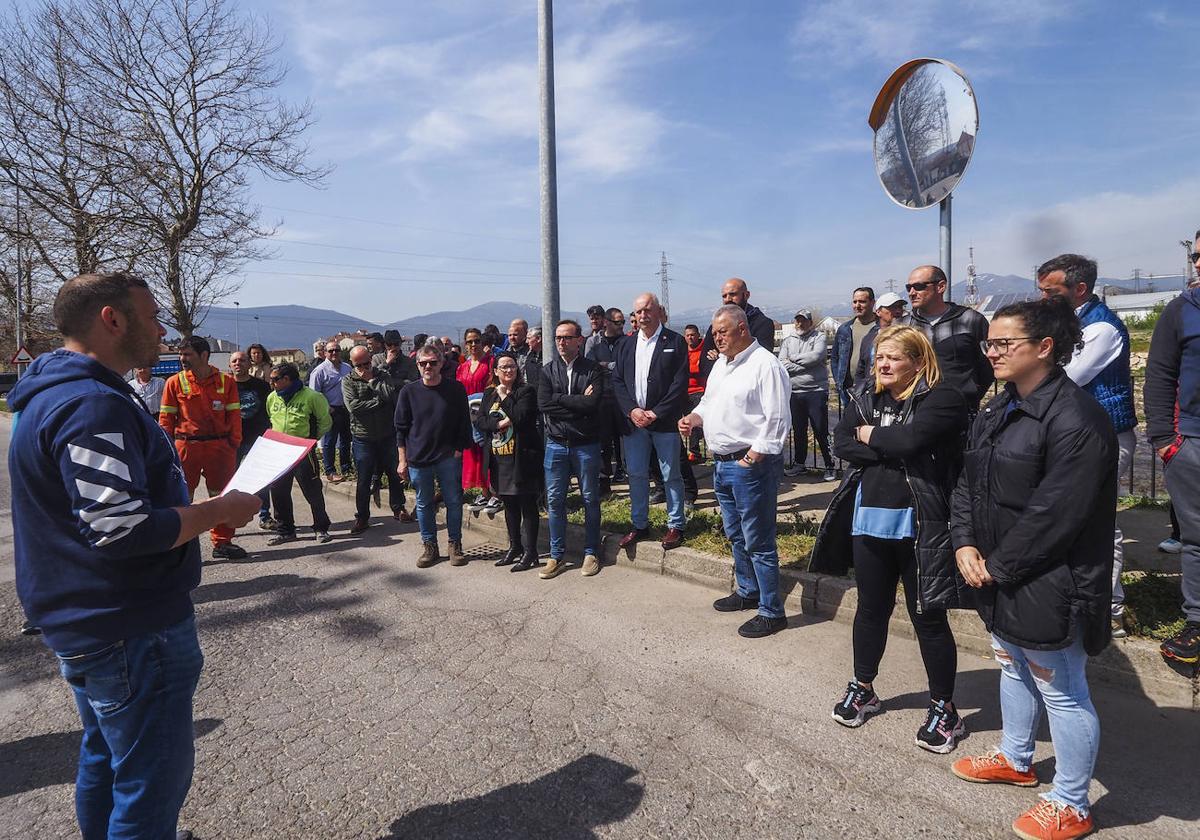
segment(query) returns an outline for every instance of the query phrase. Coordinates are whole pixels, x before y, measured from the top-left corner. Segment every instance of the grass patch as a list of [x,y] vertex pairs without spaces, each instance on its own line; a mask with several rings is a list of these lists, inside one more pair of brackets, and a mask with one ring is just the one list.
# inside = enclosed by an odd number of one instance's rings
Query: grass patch
[[[791,521],[778,523],[777,540],[781,566],[806,570],[819,522],[796,514]],[[731,545],[725,536],[719,512],[711,510],[695,510],[690,515],[684,530],[684,546],[701,552],[728,557],[732,556]],[[601,527],[604,531],[623,534],[632,529],[629,499],[611,498],[601,502]],[[660,539],[667,529],[667,513],[664,505],[651,505],[649,516],[651,536]],[[578,494],[571,494],[567,499],[568,521],[578,525],[584,525],[582,501]]]
[[1166,510],[1170,500],[1165,496],[1153,498],[1145,495],[1123,495],[1118,497],[1117,504],[1117,511],[1124,511],[1136,509],[1161,510]]
[[1161,640],[1169,638],[1182,630],[1185,620],[1181,607],[1181,597],[1179,575],[1137,571],[1122,574],[1122,581],[1125,591],[1127,618],[1135,635]]

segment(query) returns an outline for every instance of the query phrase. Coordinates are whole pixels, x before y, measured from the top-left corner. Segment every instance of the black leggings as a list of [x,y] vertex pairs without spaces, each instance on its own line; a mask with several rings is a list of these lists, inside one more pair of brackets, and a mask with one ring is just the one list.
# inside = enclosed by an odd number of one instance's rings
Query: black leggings
[[853,536],[852,541],[858,604],[853,626],[854,677],[860,682],[874,682],[887,642],[889,620],[894,609],[897,583],[902,581],[908,611],[916,632],[929,685],[931,701],[952,700],[957,667],[957,650],[945,609],[925,609],[923,613],[916,612],[917,575],[913,540],[882,539],[866,536]]
[[510,549],[522,550],[526,555],[536,557],[538,549],[539,515],[537,494],[521,494],[519,495],[502,495]]

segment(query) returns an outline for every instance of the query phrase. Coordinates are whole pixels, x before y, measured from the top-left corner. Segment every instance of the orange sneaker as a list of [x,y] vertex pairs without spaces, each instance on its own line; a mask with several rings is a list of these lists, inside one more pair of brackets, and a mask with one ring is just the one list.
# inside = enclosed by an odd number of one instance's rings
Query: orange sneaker
[[952,772],[958,777],[967,781],[978,783],[997,783],[1028,787],[1036,786],[1038,782],[1036,775],[1031,770],[1022,772],[1014,769],[1000,752],[996,751],[985,755],[962,758],[952,764]]
[[1082,817],[1074,807],[1050,800],[1042,799],[1039,803],[1015,820],[1012,826],[1015,833],[1026,840],[1071,840],[1090,834],[1094,829],[1094,823],[1091,816]]

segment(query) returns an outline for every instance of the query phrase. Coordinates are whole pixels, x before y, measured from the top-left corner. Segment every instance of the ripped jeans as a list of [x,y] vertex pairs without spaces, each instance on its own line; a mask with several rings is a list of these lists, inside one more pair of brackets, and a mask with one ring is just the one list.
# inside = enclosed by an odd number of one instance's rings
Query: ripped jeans
[[1003,727],[1000,751],[1015,770],[1028,770],[1032,762],[1042,705],[1046,708],[1056,763],[1052,790],[1041,796],[1052,801],[1072,806],[1083,816],[1090,811],[1088,791],[1098,750],[1100,731],[1099,720],[1091,699],[1085,672],[1087,657],[1080,639],[1065,649],[1049,651],[1024,649],[992,636],[994,654],[1002,669],[1000,692]]

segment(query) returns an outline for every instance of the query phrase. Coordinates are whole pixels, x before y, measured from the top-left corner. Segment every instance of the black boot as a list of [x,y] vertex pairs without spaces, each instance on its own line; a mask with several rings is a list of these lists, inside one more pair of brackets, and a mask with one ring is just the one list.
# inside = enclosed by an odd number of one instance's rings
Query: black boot
[[503,566],[510,565],[516,562],[524,553],[523,548],[517,547],[510,547],[506,554],[501,558],[495,561],[494,565],[498,567]]
[[531,551],[524,554],[520,559],[510,570],[512,572],[518,572],[530,570],[539,566],[537,551]]

